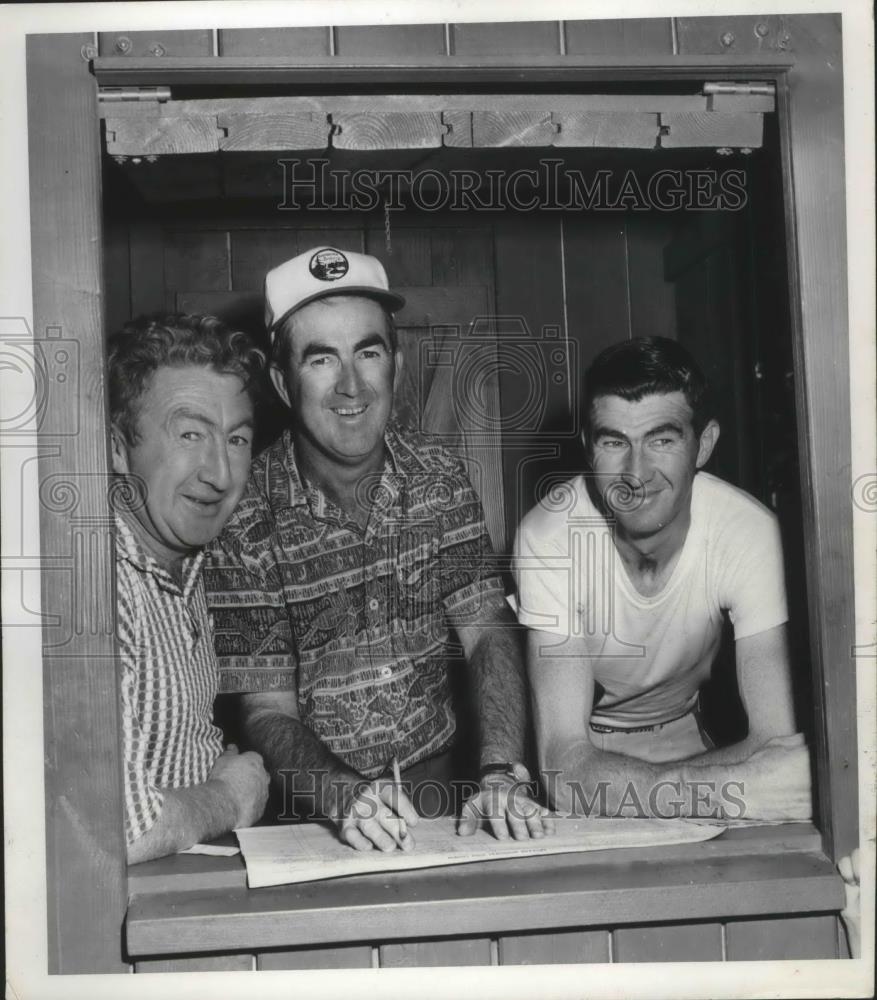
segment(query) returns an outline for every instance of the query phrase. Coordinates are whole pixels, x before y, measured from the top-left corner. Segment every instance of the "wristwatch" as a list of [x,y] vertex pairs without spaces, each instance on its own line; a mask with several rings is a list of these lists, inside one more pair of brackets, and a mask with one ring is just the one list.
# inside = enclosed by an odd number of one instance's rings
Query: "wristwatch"
[[481,766],[478,778],[482,779],[486,776],[492,774],[501,774],[511,778],[514,781],[519,782],[530,783],[532,779],[528,770],[525,765],[519,762],[492,762]]

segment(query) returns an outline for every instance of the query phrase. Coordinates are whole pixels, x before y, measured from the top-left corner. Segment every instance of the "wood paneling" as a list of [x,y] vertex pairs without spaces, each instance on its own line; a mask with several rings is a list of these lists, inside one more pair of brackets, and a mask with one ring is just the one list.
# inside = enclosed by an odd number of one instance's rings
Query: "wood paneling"
[[453,55],[515,54],[552,55],[559,53],[559,22],[547,21],[522,22],[457,23],[451,26]]
[[165,233],[165,283],[169,299],[177,289],[196,289],[200,291],[229,291],[230,267],[227,233],[221,231],[177,232]]
[[490,942],[488,938],[464,938],[460,939],[437,939],[381,945],[379,962],[381,968],[394,968],[432,966],[481,966],[490,965]]
[[796,18],[777,16],[731,16],[724,14],[714,17],[684,17],[676,19],[679,55],[706,55],[747,56],[787,50],[789,38],[788,24]]
[[668,218],[645,217],[637,213],[630,213],[625,219],[625,230],[627,245],[627,264],[629,295],[630,333],[632,337],[651,336],[663,336],[675,339],[677,332],[675,293],[674,285],[664,277],[663,260],[664,249],[670,241],[674,223]]
[[[43,667],[49,972],[66,974],[123,971],[121,937],[125,906],[123,811],[121,796],[119,706],[114,643],[115,597],[109,517],[104,379],[99,133],[95,82],[79,50],[93,39],[90,34],[42,34],[27,37],[27,78],[35,338],[42,343],[59,336],[72,360],[65,393],[57,392],[60,382],[46,388],[46,407],[40,426],[40,541],[43,564],[41,599],[45,617]],[[42,484],[53,484],[46,496]],[[62,572],[45,569],[55,563]]]
[[547,934],[534,933],[518,935],[507,935],[500,937],[498,944],[499,965],[567,964],[588,963],[605,963],[610,960],[609,941],[609,930],[558,930]]
[[98,36],[98,47],[100,56],[123,56],[135,58],[152,56],[158,58],[162,57],[207,56],[212,55],[212,34],[210,30],[168,30],[156,29],[155,31],[101,32]]
[[703,961],[722,961],[721,925],[717,923],[692,924],[664,925],[623,928],[613,930],[613,961],[617,963]]
[[350,968],[370,968],[372,963],[372,947],[368,945],[353,945],[348,947],[307,949],[307,948],[266,952],[260,953],[257,957],[257,967],[260,971],[267,970],[339,969]]
[[134,974],[174,972],[237,971],[252,971],[255,967],[255,955],[240,954],[224,954],[171,958],[148,959],[137,961],[134,965]]
[[284,28],[221,29],[218,38],[219,55],[229,57],[254,56],[262,57],[271,56],[329,56],[329,27],[308,27]]
[[762,144],[763,126],[763,115],[750,113],[734,114],[710,111],[697,113],[661,113],[660,118],[662,133],[659,140],[661,148],[732,147],[760,148]]
[[671,20],[667,18],[638,19],[632,18],[623,20],[565,21],[564,26],[566,41],[566,51],[568,55],[593,55],[597,56],[620,55],[652,55],[672,53],[672,35]]
[[850,497],[850,419],[843,130],[843,92],[840,19],[830,14],[794,19],[791,33],[798,60],[789,75],[788,116],[780,105],[784,172],[795,195],[787,215],[787,243],[790,248],[790,284],[795,346],[796,398],[801,401],[798,424],[803,480],[804,519],[811,642],[815,671],[813,690],[816,698],[818,811],[831,855],[837,860],[858,845],[858,810],[855,659],[851,656],[854,637],[853,539]]
[[839,957],[837,936],[838,918],[833,915],[813,915],[806,917],[786,917],[774,919],[728,922],[725,929],[726,937],[726,953],[728,961],[745,960],[765,960],[834,959]]
[[440,24],[420,24],[416,25],[340,26],[335,29],[336,53],[339,57],[364,56],[389,56],[405,53],[409,55],[444,55],[444,26]]
[[332,114],[332,145],[339,149],[362,150],[378,150],[435,148],[441,146],[444,130],[439,112],[396,112],[378,113],[356,112],[340,112]]

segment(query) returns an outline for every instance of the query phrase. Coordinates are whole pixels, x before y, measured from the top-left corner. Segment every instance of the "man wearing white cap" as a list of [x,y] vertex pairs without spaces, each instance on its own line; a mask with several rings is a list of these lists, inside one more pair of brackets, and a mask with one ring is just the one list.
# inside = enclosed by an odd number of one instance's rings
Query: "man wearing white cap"
[[419,811],[397,783],[382,776],[395,761],[402,766],[402,784],[424,815],[451,812],[456,721],[452,705],[449,628],[454,627],[466,661],[470,695],[475,707],[480,777],[464,806],[458,832],[469,835],[486,819],[496,837],[540,837],[553,830],[552,822],[530,797],[523,763],[526,699],[522,660],[493,560],[481,506],[460,462],[430,437],[388,426],[401,365],[392,315],[405,301],[389,290],[385,269],[374,257],[326,246],[311,249],[269,272],[265,284],[266,324],[273,344],[272,383],[291,412],[291,424],[278,441],[255,461],[245,497],[214,549],[206,578],[224,690],[243,692],[242,717],[248,743],[261,752],[289,802],[336,821],[342,840],[357,849],[411,850]]

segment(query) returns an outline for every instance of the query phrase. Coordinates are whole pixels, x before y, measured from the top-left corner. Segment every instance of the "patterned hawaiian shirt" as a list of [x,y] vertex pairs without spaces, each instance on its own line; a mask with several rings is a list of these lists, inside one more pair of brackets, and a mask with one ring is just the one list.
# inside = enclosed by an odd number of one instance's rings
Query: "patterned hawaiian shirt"
[[461,463],[431,437],[389,429],[386,434],[388,461],[383,473],[362,484],[372,505],[364,532],[320,491],[299,477],[289,431],[254,462],[247,490],[227,528],[210,547],[205,572],[207,599],[213,616],[221,687],[224,691],[296,690],[300,719],[338,756],[368,778],[380,773],[394,753],[404,767],[447,749],[455,729],[449,673],[450,643],[449,624],[476,623],[484,603],[502,601],[504,587],[497,573],[480,502]]
[[129,845],[153,827],[164,803],[161,789],[186,787],[203,783],[223,748],[221,731],[212,724],[213,703],[217,692],[217,671],[201,574],[204,552],[183,561],[182,587],[143,549],[126,523],[116,516],[117,634],[121,666],[124,790],[127,841]]

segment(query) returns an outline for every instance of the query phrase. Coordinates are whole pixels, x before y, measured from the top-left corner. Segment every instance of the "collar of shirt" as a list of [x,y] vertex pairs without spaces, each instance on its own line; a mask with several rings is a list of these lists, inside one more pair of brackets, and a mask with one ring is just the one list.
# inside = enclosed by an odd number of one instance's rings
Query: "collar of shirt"
[[[348,520],[319,488],[303,480],[297,467],[293,437],[288,428],[274,446],[264,453],[266,493],[272,513],[277,514],[280,510],[307,505],[313,518],[346,522]],[[376,531],[384,516],[398,505],[404,508],[406,478],[411,475],[428,470],[415,449],[407,446],[403,436],[392,426],[385,431],[385,442],[387,457],[381,477],[367,492],[371,505],[368,535]]]
[[187,601],[196,583],[205,555],[203,548],[192,556],[184,557],[182,565],[183,588],[181,588],[168,571],[149,553],[144,549],[123,517],[117,512],[114,516],[115,526],[117,555],[142,572],[151,574],[163,588],[182,596],[183,600]]

